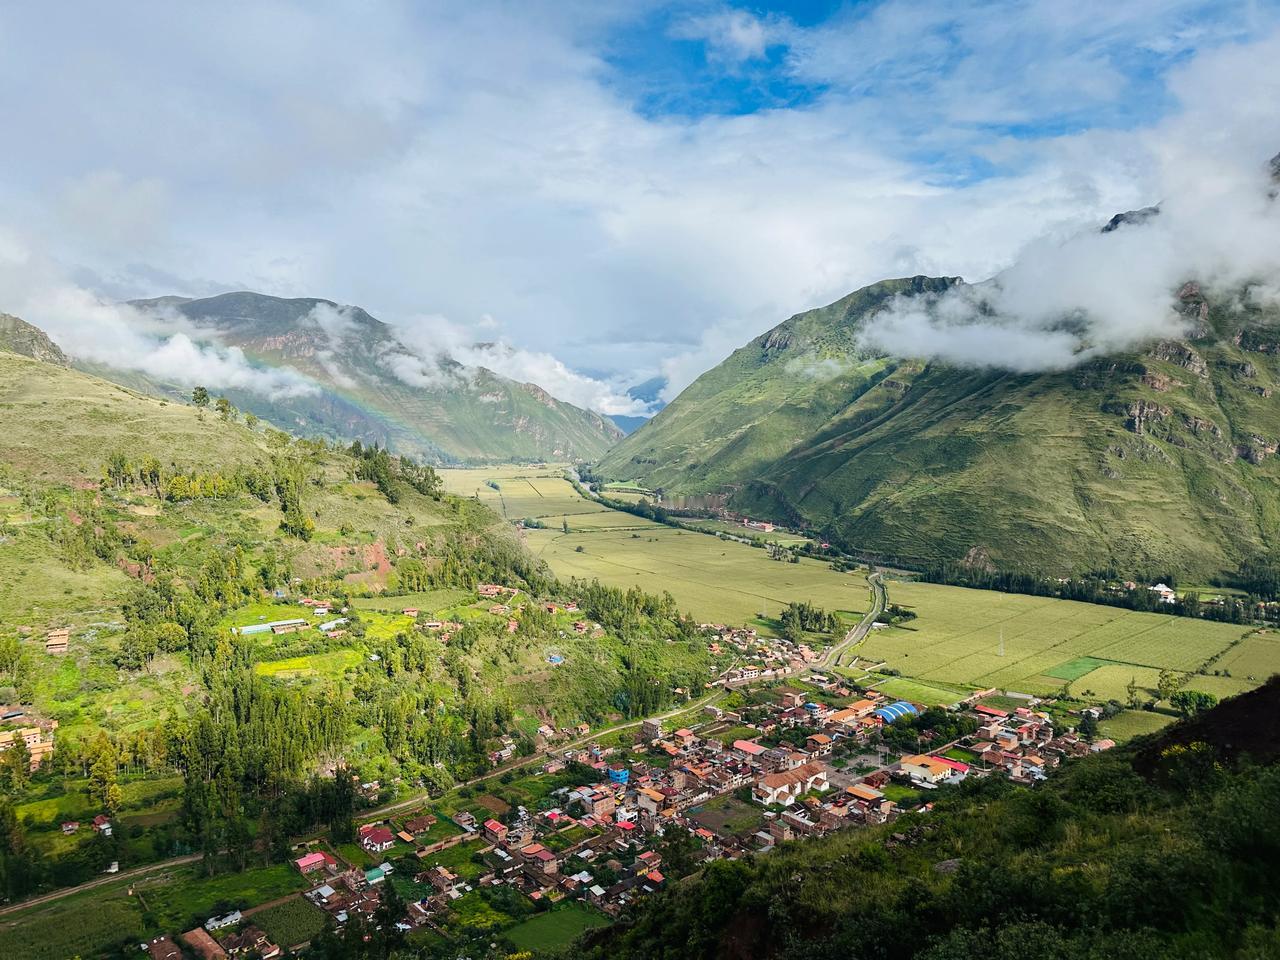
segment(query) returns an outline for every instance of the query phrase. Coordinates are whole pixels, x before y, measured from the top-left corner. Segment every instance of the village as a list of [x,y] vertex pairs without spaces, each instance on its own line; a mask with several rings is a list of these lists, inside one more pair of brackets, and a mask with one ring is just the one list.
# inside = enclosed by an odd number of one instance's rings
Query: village
[[[306,842],[296,847],[293,868],[309,884],[301,899],[342,927],[356,918],[375,924],[387,889],[394,886],[404,910],[396,924],[406,933],[426,929],[447,938],[456,914],[515,897],[532,914],[566,906],[614,919],[639,900],[711,860],[766,853],[785,840],[892,822],[906,813],[928,814],[936,790],[972,778],[999,776],[1027,786],[1045,778],[1064,760],[1111,748],[1111,740],[1085,738],[1036,697],[983,690],[945,709],[891,698],[842,676],[820,672],[821,656],[807,645],[760,637],[754,629],[702,624],[711,652],[731,654],[731,664],[707,684],[700,700],[681,690],[687,708],[671,721],[653,719],[593,733],[587,724],[539,726],[533,757],[517,758],[514,736],[503,736],[489,754],[493,774],[473,788],[358,825],[355,843]],[[155,960],[181,958],[180,943],[199,957],[276,957],[302,945],[272,943],[245,906],[172,938],[164,935],[141,946]],[[373,802],[381,785],[354,779],[356,792]],[[481,585],[481,599],[501,598],[506,588]],[[432,622],[420,626],[435,631],[449,626]]]

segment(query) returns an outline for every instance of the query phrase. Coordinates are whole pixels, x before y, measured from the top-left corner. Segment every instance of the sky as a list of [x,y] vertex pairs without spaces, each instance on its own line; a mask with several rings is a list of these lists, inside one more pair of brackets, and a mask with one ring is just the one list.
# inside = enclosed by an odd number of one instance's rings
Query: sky
[[[358,304],[395,327],[419,350],[448,349],[604,414],[645,414],[651,407],[626,388],[661,375],[667,401],[701,372],[785,318],[882,278],[926,273],[982,280],[1031,259],[1041,266],[1013,271],[1012,310],[1047,278],[1042,251],[1123,211],[1167,199],[1172,190],[1214,182],[1221,167],[1255,169],[1280,148],[1280,92],[1274,89],[1280,2],[900,0],[761,4],[587,0],[496,2],[69,3],[0,6],[0,308],[48,328],[68,351],[99,359],[135,354],[154,371],[208,367],[210,378],[244,378],[243,359],[183,339],[157,341],[119,301],[170,294],[201,296],[237,289]],[[938,331],[903,316],[881,339],[907,350]],[[1195,223],[1196,205],[1171,223]]]

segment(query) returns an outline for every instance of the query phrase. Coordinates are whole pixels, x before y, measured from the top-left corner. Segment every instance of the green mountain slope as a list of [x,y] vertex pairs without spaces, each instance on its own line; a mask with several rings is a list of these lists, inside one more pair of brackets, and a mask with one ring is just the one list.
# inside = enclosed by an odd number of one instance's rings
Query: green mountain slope
[[[384,444],[394,451],[433,461],[578,459],[597,457],[623,435],[609,419],[558,400],[533,383],[518,383],[484,368],[468,369],[448,358],[425,361],[409,353],[390,328],[361,309],[314,298],[283,299],[240,291],[203,299],[167,297],[133,303],[180,328],[194,327],[197,336],[241,349],[252,362],[265,368],[294,370],[312,384],[310,391],[271,395],[244,389],[223,391],[236,405],[300,434]],[[82,362],[81,368],[140,389],[184,392],[137,374]]]
[[855,347],[854,334],[892,295],[935,291],[959,281],[919,277],[876,284],[824,308],[795,316],[736,352],[603,458],[598,472],[613,479],[637,479],[666,492],[669,499],[712,503],[810,527],[846,547],[913,562],[966,559],[1004,568],[1066,573],[1113,568],[1130,572],[1166,571],[1205,576],[1234,569],[1273,540],[1280,518],[1276,443],[1280,436],[1280,406],[1271,396],[1280,374],[1280,315],[1207,299],[1192,285],[1182,291],[1182,309],[1197,322],[1190,340],[1155,344],[1145,353],[1099,360],[1065,372],[1023,375],[866,355]]

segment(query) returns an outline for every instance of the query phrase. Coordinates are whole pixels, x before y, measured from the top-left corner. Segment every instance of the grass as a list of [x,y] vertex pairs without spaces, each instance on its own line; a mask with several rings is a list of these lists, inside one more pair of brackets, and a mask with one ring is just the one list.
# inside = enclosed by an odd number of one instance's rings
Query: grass
[[[908,627],[876,631],[857,650],[865,658],[880,659],[916,680],[997,688],[1041,695],[1054,693],[1074,674],[1073,689],[1078,692],[1091,688],[1104,699],[1113,696],[1124,699],[1123,688],[1131,675],[1138,675],[1140,686],[1151,670],[1193,671],[1236,643],[1249,629],[1244,627],[1061,600],[926,584],[890,581],[890,600],[916,611],[917,617]],[[1264,647],[1260,661],[1270,652]]]
[[948,706],[968,696],[974,690],[962,686],[938,682],[932,683],[901,677],[892,677],[888,679],[874,684],[874,689],[893,699],[904,700],[929,706]]
[[762,827],[764,822],[762,809],[749,803],[740,800],[731,794],[725,794],[712,799],[704,804],[690,809],[690,817],[700,824],[720,834],[743,835],[754,833]]
[[517,950],[540,951],[561,949],[569,945],[587,930],[607,925],[609,921],[602,915],[584,904],[571,902],[534,916],[505,931],[503,935]]
[[364,655],[358,651],[350,650],[339,650],[329,652],[296,657],[273,661],[262,662],[255,664],[254,669],[260,675],[282,679],[288,679],[306,677],[321,677],[329,679],[338,679],[361,662]]
[[1121,743],[1139,736],[1157,732],[1173,722],[1174,718],[1166,714],[1149,711],[1126,710],[1114,716],[1100,721],[1099,728],[1102,735]]
[[62,960],[75,955],[90,957],[109,952],[116,945],[154,935],[186,930],[208,918],[214,908],[225,904],[248,907],[301,890],[306,884],[291,866],[283,864],[208,878],[199,876],[196,867],[185,866],[159,871],[143,879],[117,883],[23,910],[0,923],[0,956],[39,960]]
[[899,783],[889,782],[879,789],[889,799],[900,806],[912,804],[920,798],[920,792]]

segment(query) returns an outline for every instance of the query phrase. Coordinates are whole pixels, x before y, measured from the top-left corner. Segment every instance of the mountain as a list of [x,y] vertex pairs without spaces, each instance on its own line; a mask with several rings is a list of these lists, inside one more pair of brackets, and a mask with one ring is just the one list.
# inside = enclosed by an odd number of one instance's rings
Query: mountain
[[0,350],[28,357],[61,366],[68,366],[68,360],[60,348],[40,329],[15,316],[0,312]]
[[[232,402],[295,433],[384,444],[392,450],[434,462],[596,458],[623,434],[608,418],[558,400],[534,384],[515,382],[487,369],[465,367],[446,356],[425,358],[406,347],[388,326],[361,309],[314,298],[285,299],[239,291],[198,300],[171,296],[131,303],[154,317],[161,327],[242,350],[251,363],[266,370],[291,371],[299,376],[299,389],[270,394],[246,389],[220,389]],[[81,368],[137,388],[185,394],[188,390],[90,362],[79,362]]]
[[995,568],[1068,574],[1107,569],[1203,576],[1229,573],[1244,559],[1264,552],[1280,531],[1280,469],[1275,456],[1280,436],[1280,404],[1271,396],[1280,380],[1280,313],[1227,296],[1208,296],[1192,283],[1179,292],[1181,308],[1195,326],[1189,339],[1156,343],[1144,352],[1093,360],[1068,371],[1032,374],[970,369],[867,353],[856,342],[858,331],[894,297],[933,295],[963,282],[956,278],[917,277],[876,283],[825,307],[794,316],[746,345],[692,384],[664,410],[602,458],[596,472],[615,480],[637,480],[660,490],[674,503],[716,506],[808,527],[848,548],[916,564],[955,559]]

